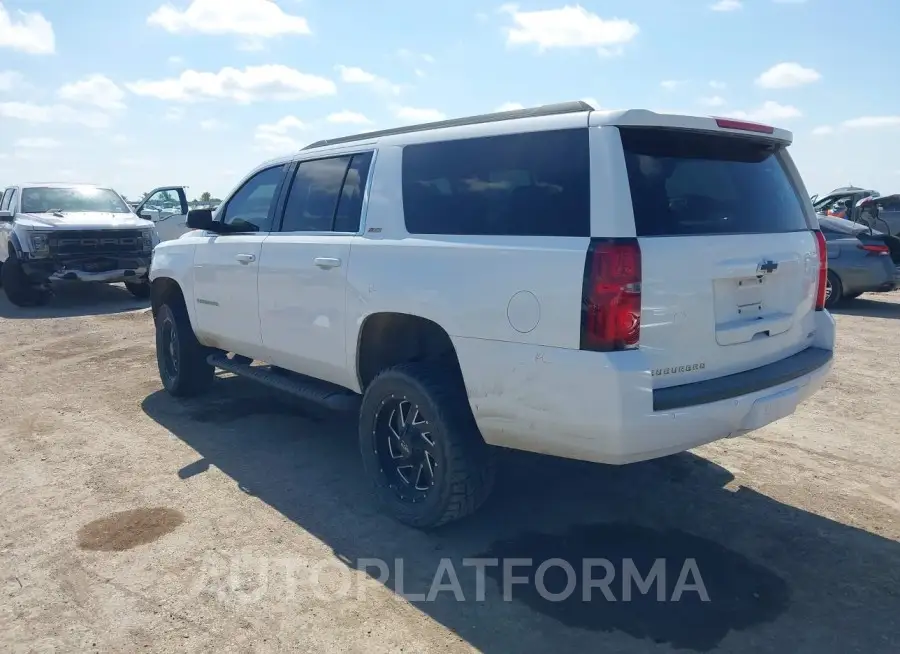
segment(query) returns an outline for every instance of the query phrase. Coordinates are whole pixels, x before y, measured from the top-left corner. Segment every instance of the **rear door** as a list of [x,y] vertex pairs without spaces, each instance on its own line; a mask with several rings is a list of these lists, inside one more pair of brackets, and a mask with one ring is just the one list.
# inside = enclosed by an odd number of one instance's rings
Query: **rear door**
[[637,232],[642,255],[642,307],[640,347],[650,359],[655,388],[694,382],[740,372],[771,363],[807,348],[813,337],[818,258],[815,236],[810,229],[811,208],[783,142],[757,134],[738,135],[728,131],[620,127]]
[[373,154],[369,151],[298,162],[287,192],[282,221],[263,242],[259,270],[259,305],[262,339],[270,363],[341,385],[353,385],[354,379],[348,375],[346,340],[347,273],[349,268],[351,244],[359,232],[362,202]]

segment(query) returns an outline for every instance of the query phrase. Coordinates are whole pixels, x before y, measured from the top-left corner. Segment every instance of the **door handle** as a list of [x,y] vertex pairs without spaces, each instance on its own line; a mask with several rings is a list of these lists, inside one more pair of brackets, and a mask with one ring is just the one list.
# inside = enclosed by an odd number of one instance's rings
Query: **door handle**
[[248,264],[256,260],[256,256],[253,254],[237,254],[235,257],[236,260],[243,264]]
[[333,268],[341,266],[341,260],[338,258],[322,257],[318,257],[314,259],[314,264],[319,267],[325,269]]

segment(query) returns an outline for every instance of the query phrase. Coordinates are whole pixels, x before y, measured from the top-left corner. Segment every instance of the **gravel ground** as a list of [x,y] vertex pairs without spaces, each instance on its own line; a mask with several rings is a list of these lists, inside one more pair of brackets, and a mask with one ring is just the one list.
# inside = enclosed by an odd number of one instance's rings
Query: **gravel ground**
[[[839,313],[837,365],[827,386],[793,416],[755,433],[655,462],[615,468],[503,452],[498,488],[486,507],[470,519],[427,535],[401,526],[376,511],[361,472],[352,417],[321,416],[239,378],[223,376],[205,399],[180,403],[162,393],[155,366],[151,318],[121,287],[63,288],[51,307],[17,310],[0,297],[0,559],[4,600],[0,606],[0,650],[10,652],[471,652],[811,652],[900,652],[900,408],[900,366],[895,343],[900,313],[899,294],[863,297]],[[615,564],[610,598],[595,587],[584,602],[582,560],[601,557]],[[624,557],[644,576],[661,557],[665,580],[625,601]],[[542,596],[565,589],[565,573],[555,566],[536,584],[538,563],[560,558],[575,568],[576,591],[556,602]],[[478,570],[462,561],[478,557],[496,559],[479,583]],[[671,601],[691,559],[697,572],[682,579],[680,601]],[[501,569],[516,558],[532,559],[531,566]],[[511,575],[531,580],[510,586]]]

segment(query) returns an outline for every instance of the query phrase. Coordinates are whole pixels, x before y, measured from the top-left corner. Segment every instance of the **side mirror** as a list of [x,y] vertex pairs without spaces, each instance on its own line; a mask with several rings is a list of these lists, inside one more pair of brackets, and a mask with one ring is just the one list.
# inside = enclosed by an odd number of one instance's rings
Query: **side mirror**
[[141,218],[147,220],[152,220],[152,215],[145,211],[142,211],[137,215]]
[[10,210],[0,210],[0,222],[14,222],[14,213]]
[[207,209],[190,209],[187,214],[186,226],[190,229],[194,229],[208,231],[216,231],[217,224],[213,220],[213,215],[211,210]]

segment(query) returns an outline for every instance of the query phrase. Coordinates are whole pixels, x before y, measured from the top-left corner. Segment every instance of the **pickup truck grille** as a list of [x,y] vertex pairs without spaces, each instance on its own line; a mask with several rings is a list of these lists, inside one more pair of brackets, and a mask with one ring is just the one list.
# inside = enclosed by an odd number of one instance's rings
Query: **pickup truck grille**
[[51,234],[49,238],[51,256],[88,255],[135,253],[143,251],[143,239],[141,230],[69,230]]

